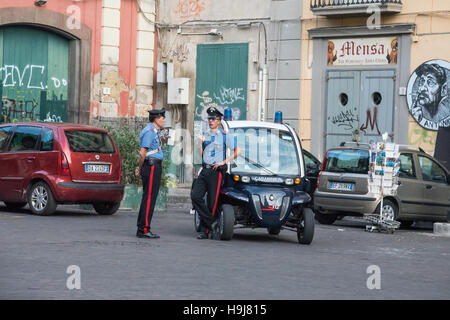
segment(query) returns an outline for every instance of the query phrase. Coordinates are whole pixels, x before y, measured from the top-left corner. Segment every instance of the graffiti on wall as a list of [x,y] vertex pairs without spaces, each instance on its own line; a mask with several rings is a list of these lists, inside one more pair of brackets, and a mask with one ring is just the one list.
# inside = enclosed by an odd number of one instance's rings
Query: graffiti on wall
[[199,17],[201,11],[205,10],[205,1],[201,0],[178,0],[178,3],[174,12],[176,14],[181,18],[179,19],[186,19],[194,17]]
[[64,78],[56,77],[48,75],[46,71],[46,67],[42,65],[27,64],[23,68],[16,65],[4,65],[0,67],[1,100],[0,111],[0,122],[32,121],[45,120],[43,121],[61,122],[66,119],[68,81]]
[[[200,99],[199,106],[196,107],[196,115],[202,119],[205,123],[205,128],[207,123],[207,114],[206,110],[210,107],[214,107],[221,111],[220,112],[224,113],[224,110],[229,107],[220,103],[220,99],[215,98],[217,95],[217,93],[213,93],[213,97],[211,97],[209,91],[205,91],[200,95],[197,94],[197,97]],[[240,110],[237,106],[236,108],[231,107],[232,111],[232,120],[239,120],[240,116]]]
[[241,88],[229,88],[221,87],[218,93],[214,93],[214,97],[219,104],[222,105],[231,105],[235,102],[239,100],[245,101],[245,98],[243,94],[245,89]]
[[378,109],[376,105],[374,108],[373,118],[372,115],[370,108],[366,110],[366,118],[365,123],[361,124],[360,131],[361,131],[367,134],[366,130],[370,127],[371,132],[372,130],[373,132],[376,127],[377,133],[378,135],[382,135],[381,134],[378,124]]
[[352,110],[347,110],[345,111],[340,111],[339,113],[332,116],[328,118],[331,122],[339,127],[341,127],[345,130],[353,130],[354,128],[354,122],[358,123],[359,121],[359,117],[352,112]]
[[176,46],[176,47],[172,52],[172,57],[177,61],[180,63],[182,63],[188,60],[190,52],[186,44],[183,43]]
[[437,131],[428,130],[421,127],[415,122],[410,122],[409,130],[408,143],[411,145],[415,145],[421,147],[425,151],[430,154],[434,153],[437,137]]
[[[48,85],[44,85],[42,78],[45,73],[45,66],[39,65],[27,65],[23,68],[13,65],[5,65],[2,67],[0,67],[0,78],[3,79],[2,84],[4,88],[13,87],[25,88],[30,89],[39,89],[43,90],[48,89]],[[55,77],[51,77],[54,88],[67,87],[67,79],[60,79]]]

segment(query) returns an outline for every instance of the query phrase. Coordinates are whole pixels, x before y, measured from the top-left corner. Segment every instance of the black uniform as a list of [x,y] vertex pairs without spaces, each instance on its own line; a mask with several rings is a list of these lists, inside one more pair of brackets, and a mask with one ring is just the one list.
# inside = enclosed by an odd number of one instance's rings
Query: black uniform
[[[143,185],[143,192],[137,223],[137,237],[156,238],[160,237],[150,231],[150,225],[155,207],[157,197],[160,187],[162,171],[162,164],[163,154],[159,137],[159,131],[151,122],[140,132],[140,148],[148,148],[147,155],[141,169],[141,177]],[[160,110],[153,110],[149,111],[150,117],[153,116],[165,115],[165,109]]]
[[[216,219],[219,205],[219,197],[220,189],[223,184],[227,166],[224,165],[215,170],[212,166],[226,159],[226,147],[234,148],[234,143],[220,127],[215,133],[208,131],[205,135],[205,140],[202,145],[203,153],[203,159],[201,172],[192,187],[191,194],[191,198],[194,209],[198,212],[200,219],[201,232],[199,236],[200,239],[207,238],[213,223]],[[223,116],[216,108],[208,108],[208,116],[213,118]],[[207,192],[206,204],[204,197]]]

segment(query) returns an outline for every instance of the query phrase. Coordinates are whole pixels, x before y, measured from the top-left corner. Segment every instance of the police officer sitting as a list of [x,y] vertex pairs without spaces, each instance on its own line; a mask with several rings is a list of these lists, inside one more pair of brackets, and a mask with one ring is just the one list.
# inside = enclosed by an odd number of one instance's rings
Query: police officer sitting
[[141,176],[143,185],[143,193],[137,223],[137,237],[151,239],[159,238],[159,236],[150,231],[150,225],[155,207],[156,201],[160,186],[161,180],[163,154],[159,137],[159,131],[165,126],[165,110],[149,110],[149,123],[141,132],[139,137],[140,145],[139,161],[138,166],[135,171],[136,176]]
[[[220,190],[227,167],[227,163],[233,160],[240,154],[240,150],[236,145],[231,134],[226,134],[220,126],[223,114],[215,107],[207,108],[209,130],[198,138],[202,146],[202,168],[196,181],[195,182],[191,191],[191,198],[194,209],[198,212],[200,220],[200,232],[197,239],[207,239],[214,226],[213,224],[217,217],[218,199]],[[226,153],[227,147],[234,151],[229,157],[226,157]],[[205,204],[204,197],[207,193],[207,205]]]

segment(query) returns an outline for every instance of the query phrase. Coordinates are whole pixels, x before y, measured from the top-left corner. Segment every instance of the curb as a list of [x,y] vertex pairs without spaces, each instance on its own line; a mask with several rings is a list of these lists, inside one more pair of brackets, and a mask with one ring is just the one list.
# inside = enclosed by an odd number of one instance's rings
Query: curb
[[438,236],[443,236],[450,237],[450,223],[434,223],[433,226],[433,233]]

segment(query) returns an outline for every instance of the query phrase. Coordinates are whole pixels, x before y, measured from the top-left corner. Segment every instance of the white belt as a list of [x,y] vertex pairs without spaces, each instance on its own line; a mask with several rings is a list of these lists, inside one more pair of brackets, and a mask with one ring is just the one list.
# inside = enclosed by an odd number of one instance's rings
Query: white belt
[[154,150],[149,151],[146,153],[146,157],[147,157],[156,153],[161,150],[161,147],[158,148]]

